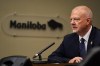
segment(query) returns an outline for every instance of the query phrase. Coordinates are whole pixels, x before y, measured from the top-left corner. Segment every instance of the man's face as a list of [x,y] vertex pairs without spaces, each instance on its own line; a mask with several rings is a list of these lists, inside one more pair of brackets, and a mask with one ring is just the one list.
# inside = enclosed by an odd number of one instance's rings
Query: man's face
[[81,33],[87,30],[87,27],[89,23],[87,21],[86,15],[81,12],[77,10],[73,10],[75,11],[72,11],[70,19],[71,19],[71,22],[70,22],[73,32],[80,33]]

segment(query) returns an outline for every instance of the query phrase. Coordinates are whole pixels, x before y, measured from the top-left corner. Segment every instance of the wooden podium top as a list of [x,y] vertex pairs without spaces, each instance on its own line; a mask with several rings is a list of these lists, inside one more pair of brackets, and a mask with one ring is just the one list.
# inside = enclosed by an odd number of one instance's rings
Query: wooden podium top
[[46,64],[33,64],[33,66],[77,66],[77,64],[73,64],[65,63],[59,63],[61,64],[57,63],[50,63]]
[[38,61],[34,60],[36,61],[32,61],[32,66],[78,66],[78,63],[50,63],[46,60],[42,61],[44,60],[41,61],[37,60]]

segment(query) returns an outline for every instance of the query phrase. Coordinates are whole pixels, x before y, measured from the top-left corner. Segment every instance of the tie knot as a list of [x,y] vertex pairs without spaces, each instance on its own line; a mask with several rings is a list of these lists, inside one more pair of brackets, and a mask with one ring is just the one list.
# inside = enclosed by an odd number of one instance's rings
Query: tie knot
[[81,38],[81,43],[84,43],[85,39],[83,38]]

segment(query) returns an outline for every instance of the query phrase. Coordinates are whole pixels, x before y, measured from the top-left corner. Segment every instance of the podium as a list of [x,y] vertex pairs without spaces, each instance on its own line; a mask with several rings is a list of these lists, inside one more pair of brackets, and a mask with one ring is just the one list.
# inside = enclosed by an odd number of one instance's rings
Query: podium
[[49,63],[45,64],[33,64],[33,66],[78,66],[78,64],[65,63]]
[[46,60],[48,59],[36,60],[36,58],[33,62],[32,60],[32,65],[35,66],[78,66],[78,63],[50,63]]

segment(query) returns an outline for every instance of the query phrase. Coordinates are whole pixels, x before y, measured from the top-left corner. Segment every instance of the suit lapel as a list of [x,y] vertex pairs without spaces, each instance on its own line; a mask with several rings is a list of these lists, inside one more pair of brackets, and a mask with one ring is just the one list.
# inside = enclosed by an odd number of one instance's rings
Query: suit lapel
[[96,32],[96,28],[94,27],[93,27],[91,32],[90,35],[87,47],[87,52],[89,52],[89,51],[94,45],[94,40]]
[[76,48],[76,53],[77,51],[79,56],[79,37],[76,33],[74,37],[73,36],[74,40],[73,42],[74,46],[75,48],[76,46],[75,50]]

